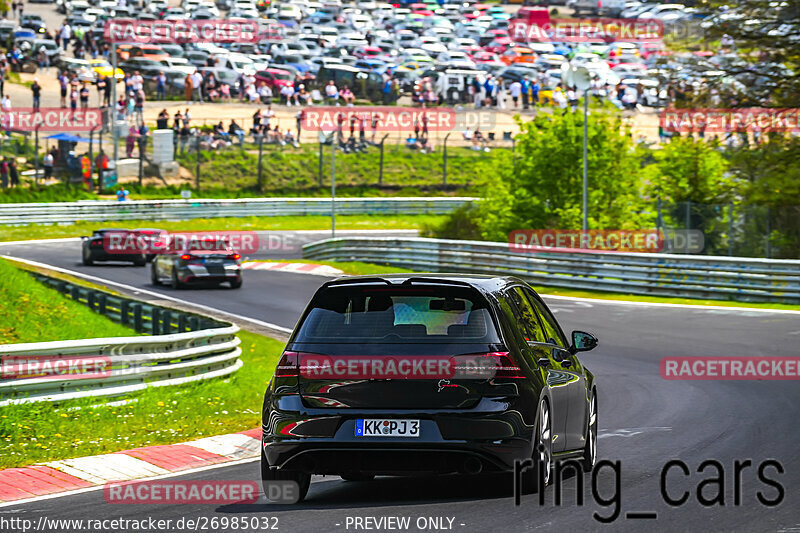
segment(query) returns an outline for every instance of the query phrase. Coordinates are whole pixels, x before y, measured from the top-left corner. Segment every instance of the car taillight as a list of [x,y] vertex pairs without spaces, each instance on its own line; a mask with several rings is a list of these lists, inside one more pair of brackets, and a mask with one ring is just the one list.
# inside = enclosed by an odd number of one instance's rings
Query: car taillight
[[495,378],[510,378],[517,379],[525,377],[520,366],[515,361],[511,354],[508,352],[490,352],[483,355],[495,359]]
[[300,359],[298,352],[285,351],[282,356],[277,365],[275,373],[275,377],[299,377],[300,373],[299,361]]
[[192,259],[192,256],[189,254],[184,254],[180,256],[180,258],[181,260],[188,261]]
[[241,258],[240,254],[236,253],[235,253],[227,256],[227,259],[237,260]]

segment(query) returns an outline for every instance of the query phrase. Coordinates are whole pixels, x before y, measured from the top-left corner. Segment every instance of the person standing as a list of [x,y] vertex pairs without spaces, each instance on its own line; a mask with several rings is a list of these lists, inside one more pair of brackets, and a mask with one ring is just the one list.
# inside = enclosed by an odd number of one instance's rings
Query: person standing
[[191,74],[187,74],[184,80],[185,86],[185,100],[186,104],[190,104],[193,92],[192,79],[193,79]]
[[44,155],[42,163],[44,172],[44,179],[49,180],[52,176],[53,172],[54,160],[53,154],[49,152]]
[[33,111],[38,112],[40,108],[41,94],[41,86],[38,82],[38,78],[35,78],[31,86],[31,88],[33,99]]
[[203,78],[202,74],[198,71],[195,71],[191,76],[192,85],[194,101],[199,103],[203,102],[202,90]]
[[165,100],[166,94],[166,84],[167,80],[165,75],[163,71],[156,76],[156,91],[158,100]]
[[106,86],[108,82],[105,76],[100,76],[97,81],[96,85],[98,96],[98,105],[103,108],[104,91]]
[[530,97],[530,90],[531,84],[528,75],[525,75],[520,83],[521,87],[520,88],[522,104],[524,110],[528,110],[530,103],[529,101]]
[[305,119],[306,115],[305,109],[301,109],[296,115],[296,119],[297,139],[299,143],[302,128],[302,124]]
[[497,83],[495,87],[496,100],[496,104],[498,109],[506,109],[505,102],[507,89],[506,88],[505,80],[502,78],[498,78]]
[[59,34],[61,42],[62,48],[66,51],[70,41],[72,34],[71,28],[65,20],[59,30]]
[[16,160],[13,158],[11,158],[9,164],[9,171],[10,183],[11,187],[17,187],[19,184],[19,177]]
[[378,113],[372,113],[371,118],[371,143],[374,145],[376,141],[376,135],[378,127],[380,121],[380,117]]
[[7,158],[3,157],[0,161],[0,183],[2,184],[2,188],[4,189],[8,188],[9,184],[8,178],[9,166]]
[[522,94],[522,85],[520,81],[515,81],[511,83],[509,89],[510,93],[513,103],[514,108],[517,110],[520,97]]
[[80,100],[81,110],[85,111],[88,110],[89,99],[90,93],[88,86],[84,82],[79,92],[79,96]]

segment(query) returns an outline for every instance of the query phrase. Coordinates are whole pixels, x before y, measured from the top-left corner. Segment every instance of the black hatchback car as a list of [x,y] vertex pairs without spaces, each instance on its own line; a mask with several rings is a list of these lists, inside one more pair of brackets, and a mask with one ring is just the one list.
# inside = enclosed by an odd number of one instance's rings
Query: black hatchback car
[[347,480],[366,480],[376,475],[468,473],[513,471],[516,461],[534,460],[544,474],[526,470],[524,482],[534,484],[540,475],[547,484],[554,461],[573,457],[589,471],[596,462],[597,400],[594,377],[575,355],[595,347],[598,341],[592,334],[576,331],[569,342],[551,312],[533,289],[517,278],[462,275],[396,275],[381,277],[348,277],[325,283],[313,297],[290,338],[266,392],[263,408],[262,478],[265,486],[278,479],[298,482],[301,501],[306,495],[312,474],[336,474]]

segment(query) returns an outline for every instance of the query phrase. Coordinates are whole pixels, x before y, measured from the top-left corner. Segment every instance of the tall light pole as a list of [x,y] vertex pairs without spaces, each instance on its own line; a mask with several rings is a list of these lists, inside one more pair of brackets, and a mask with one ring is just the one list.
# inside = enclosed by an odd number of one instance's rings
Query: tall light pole
[[117,100],[117,80],[116,76],[117,66],[117,49],[116,42],[111,42],[112,64],[112,73],[111,77],[112,89],[112,100],[109,107],[111,118],[113,149],[114,172],[119,180],[118,165],[118,148],[119,134],[117,126],[117,116],[116,112]]
[[335,194],[336,190],[335,173],[336,168],[335,163],[335,155],[337,144],[336,134],[334,131],[331,135],[332,156],[331,154],[331,238],[335,238]]
[[582,185],[582,229],[584,232],[588,230],[588,177],[587,173],[588,169],[588,108],[589,96],[588,91],[584,91],[584,112],[583,135],[583,162]]
[[591,85],[591,72],[584,67],[570,67],[565,65],[562,69],[562,79],[565,78],[566,83],[575,87],[576,90],[580,90],[584,92],[584,110],[583,133],[582,197],[582,230],[585,232],[588,228],[588,115],[589,89]]

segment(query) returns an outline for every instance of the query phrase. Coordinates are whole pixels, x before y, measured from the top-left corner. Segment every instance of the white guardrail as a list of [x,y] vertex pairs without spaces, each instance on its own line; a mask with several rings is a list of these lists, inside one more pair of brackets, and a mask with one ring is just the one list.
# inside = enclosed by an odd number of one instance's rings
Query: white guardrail
[[81,378],[82,374],[47,375],[40,377],[0,380],[0,405],[38,401],[60,401],[90,396],[113,396],[124,395],[150,387],[175,385],[223,376],[236,371],[242,366],[236,325],[222,328],[148,337],[124,337],[0,345],[0,357],[3,361],[4,372],[8,374],[10,368],[20,367],[22,373],[35,372],[35,368],[55,367],[60,359],[66,367],[72,362],[83,364],[97,362],[97,371],[84,374],[91,377]]
[[171,386],[228,375],[241,368],[238,326],[197,315],[141,302],[95,289],[77,285],[36,273],[35,277],[67,296],[114,321],[130,326],[137,332],[149,332],[153,335],[26,343],[0,345],[0,406],[38,401],[61,401],[84,397],[124,395],[150,387]]
[[512,252],[507,243],[411,238],[373,238],[354,237],[329,239],[305,245],[302,257],[320,260],[363,261],[427,272],[446,272],[517,276],[536,285],[619,292],[634,294],[800,304],[800,261],[672,254],[571,252]]
[[[114,201],[90,201],[43,203],[0,204],[0,225],[53,224],[65,224],[80,221],[156,220],[183,220],[197,218],[310,215],[329,215],[331,211],[331,198],[249,198],[245,199],[213,200],[209,199],[185,200],[149,200],[118,202]],[[446,214],[475,199],[467,197],[396,197],[392,198],[337,198],[335,202],[336,214],[373,214],[377,215],[400,214]]]

